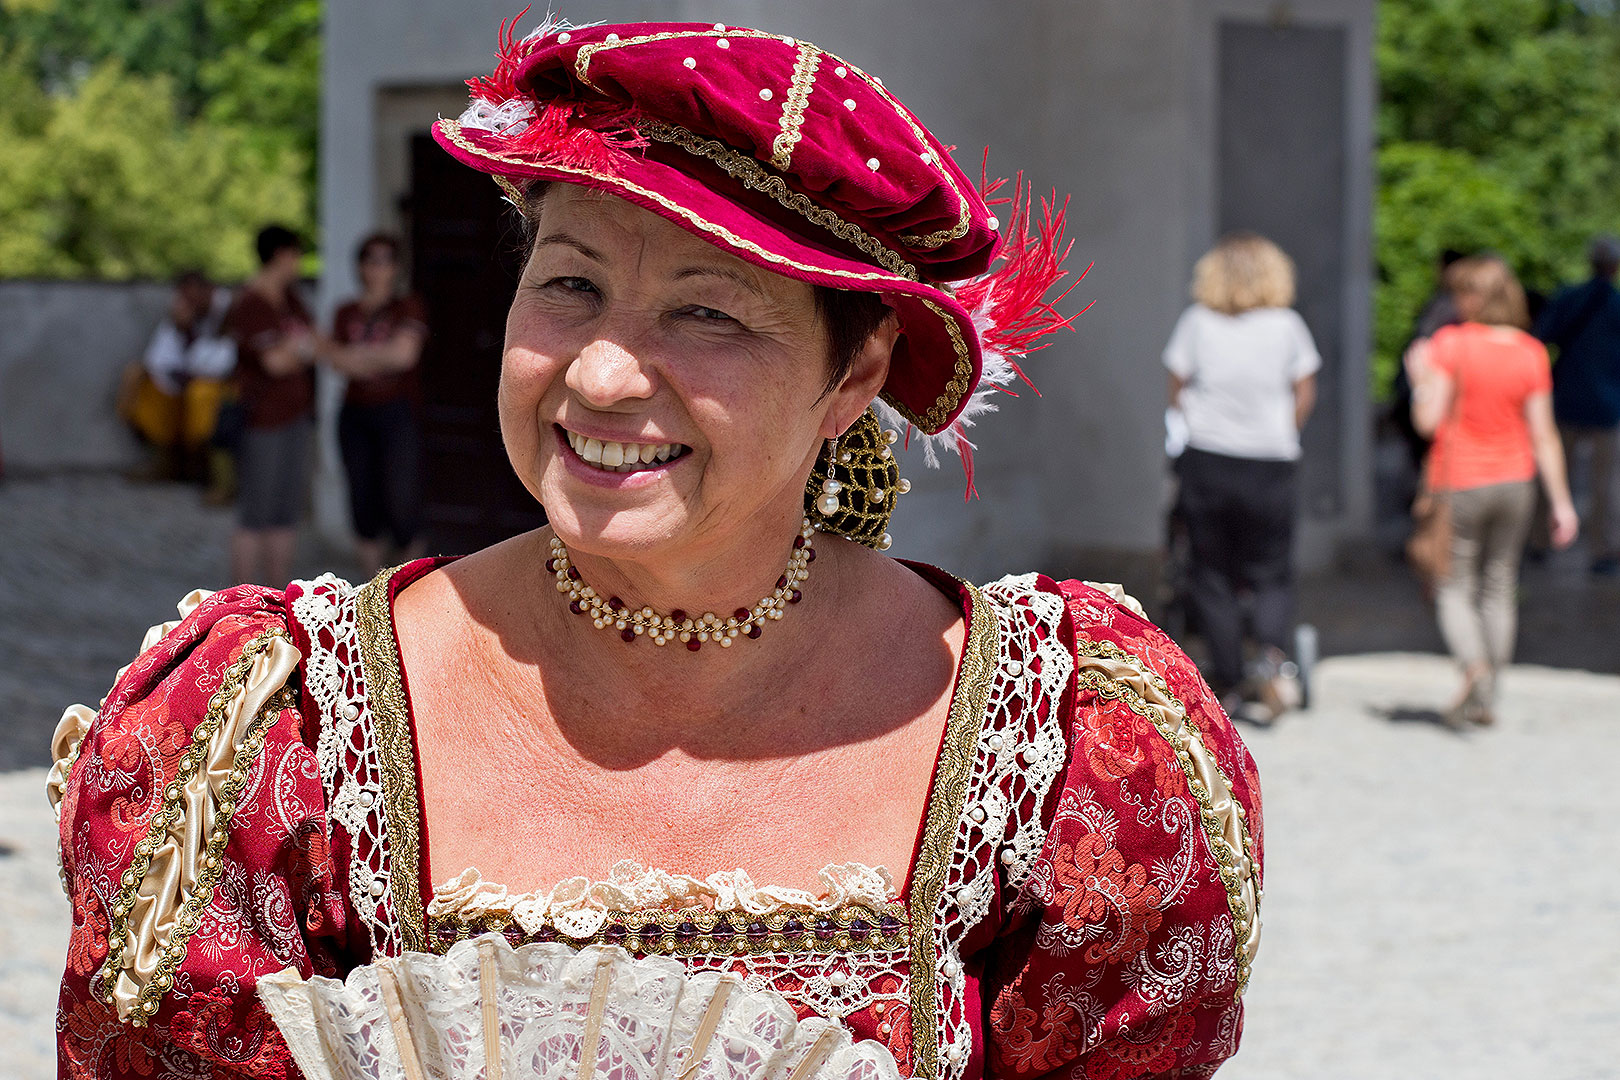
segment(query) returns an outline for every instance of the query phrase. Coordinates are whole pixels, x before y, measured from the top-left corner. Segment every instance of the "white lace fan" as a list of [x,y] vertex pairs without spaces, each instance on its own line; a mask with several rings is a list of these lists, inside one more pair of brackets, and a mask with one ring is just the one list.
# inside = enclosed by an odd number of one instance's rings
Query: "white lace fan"
[[898,1068],[885,1046],[870,1040],[857,1042],[838,1022],[817,1018],[800,1021],[784,998],[772,990],[748,991],[736,975],[710,971],[689,973],[681,962],[665,957],[636,958],[618,947],[593,946],[577,951],[561,943],[536,943],[515,950],[498,933],[456,943],[444,956],[412,953],[357,968],[343,981],[317,977],[304,981],[294,968],[258,980],[259,993],[308,1080],[899,1080]]

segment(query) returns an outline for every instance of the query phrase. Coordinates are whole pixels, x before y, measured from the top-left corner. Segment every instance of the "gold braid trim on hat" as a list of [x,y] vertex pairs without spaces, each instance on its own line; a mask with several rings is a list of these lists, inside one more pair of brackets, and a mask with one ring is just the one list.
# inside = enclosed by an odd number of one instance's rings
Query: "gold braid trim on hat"
[[802,137],[801,129],[807,104],[814,87],[815,78],[821,55],[820,51],[811,45],[802,45],[799,51],[789,92],[784,102],[780,130],[773,143],[770,164],[780,172],[789,172],[793,151]]
[[922,297],[917,297],[944,325],[950,337],[955,354],[954,375],[945,385],[933,406],[923,413],[918,413],[885,391],[881,397],[909,422],[927,434],[937,434],[945,428],[957,406],[973,386],[973,368],[971,355],[958,320],[934,302]]
[[540,161],[533,158],[512,156],[475,143],[464,134],[462,127],[457,121],[440,119],[435,126],[452,144],[485,160],[530,169],[542,169],[548,172],[591,181],[606,188],[626,192],[660,206],[689,223],[697,230],[719,238],[726,245],[752,254],[768,263],[789,267],[803,272],[846,279],[854,283],[847,288],[877,291],[888,285],[902,284],[907,275],[879,271],[861,272],[837,269],[802,262],[766,249],[739,236],[725,226],[702,217],[663,194],[613,175],[585,168]]
[[917,268],[862,229],[789,187],[783,177],[771,173],[754,158],[731,149],[721,142],[701,137],[681,126],[649,119],[638,126],[640,134],[710,160],[746,187],[770,197],[783,207],[797,213],[855,247],[893,273],[914,281],[922,280]]
[[[898,238],[909,247],[922,251],[932,251],[965,235],[969,230],[971,218],[971,202],[949,169],[944,167],[940,153],[934,150],[926,132],[906,108],[889,93],[880,79],[835,55],[815,48],[816,54],[826,56],[865,81],[894,111],[916,136],[920,149],[933,157],[937,170],[958,200],[958,217],[954,226],[925,235],[902,235]],[[591,43],[581,46],[575,56],[575,73],[584,85],[596,88],[589,76],[590,63],[598,52],[685,38],[706,38],[719,39],[742,38],[771,39],[800,45],[807,49],[815,49],[809,43],[747,28],[710,29],[691,31],[669,31]],[[782,139],[779,135],[771,160],[775,165]],[[795,124],[795,135],[788,147],[788,154],[797,141]],[[804,63],[804,53],[800,52],[799,63]],[[784,106],[784,135],[787,114]],[[777,166],[786,171],[786,164]]]

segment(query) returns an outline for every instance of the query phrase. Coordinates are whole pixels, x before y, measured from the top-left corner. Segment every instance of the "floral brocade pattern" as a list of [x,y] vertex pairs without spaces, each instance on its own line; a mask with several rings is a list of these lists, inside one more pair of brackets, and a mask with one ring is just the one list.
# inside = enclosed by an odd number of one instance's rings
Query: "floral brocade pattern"
[[[355,588],[334,578],[295,584],[284,593],[246,588],[214,595],[124,672],[86,735],[61,797],[62,858],[74,915],[58,1027],[64,1077],[296,1078],[285,1044],[253,992],[257,979],[287,967],[337,977],[378,956],[397,955],[414,934],[439,953],[458,940],[496,929],[512,941],[605,942],[680,960],[690,971],[727,971],[784,995],[800,1016],[830,1016],[889,1048],[904,1075],[950,1080],[1206,1076],[1236,1050],[1242,1026],[1241,983],[1252,958],[1263,846],[1255,765],[1191,664],[1155,627],[1099,589],[1027,576],[961,591],[970,631],[914,873],[903,894],[857,890],[826,905],[777,903],[781,891],[734,889],[747,875],[716,875],[723,900],[692,899],[694,888],[563,928],[551,917],[431,909],[397,859],[390,776],[412,766],[376,735],[379,700],[365,676],[393,640],[363,641]],[[114,897],[210,698],[249,642],[268,632],[290,633],[301,654],[301,699],[269,727],[237,799],[218,878],[160,1009],[145,1029],[122,1023],[91,982],[106,960]],[[411,888],[420,921],[412,928],[396,899]]]
[[[196,738],[219,713],[221,690],[263,642],[289,634],[279,594],[246,586],[213,594],[122,672],[78,749],[60,807],[62,865],[74,914],[58,1012],[59,1072],[67,1078],[176,1077],[294,1079],[297,1075],[283,1040],[250,992],[256,978],[293,966],[307,973],[338,971],[345,914],[333,885],[325,849],[326,820],[311,750],[301,741],[302,720],[293,691],[278,692],[246,727],[235,761],[241,780],[224,785],[217,819],[222,843],[197,853],[203,868],[170,935],[149,941],[114,923],[130,881],[162,887],[165,881],[139,874],[141,846],[176,790]],[[105,977],[112,934],[121,934],[124,950],[140,949],[160,967],[140,999],[145,1027],[120,1018]]]

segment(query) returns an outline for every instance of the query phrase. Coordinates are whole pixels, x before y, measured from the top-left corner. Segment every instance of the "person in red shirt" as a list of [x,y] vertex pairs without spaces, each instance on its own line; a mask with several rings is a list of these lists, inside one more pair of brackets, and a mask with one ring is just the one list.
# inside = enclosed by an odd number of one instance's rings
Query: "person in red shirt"
[[294,233],[274,224],[260,231],[256,243],[262,269],[244,285],[226,318],[225,329],[237,342],[237,390],[246,421],[238,454],[238,525],[231,542],[231,573],[236,581],[267,583],[285,582],[290,576],[297,526],[306,508],[313,428],[315,340],[310,315],[296,292],[303,246]]
[[1450,571],[1437,588],[1438,618],[1443,635],[1465,678],[1460,695],[1447,714],[1448,723],[1493,723],[1497,674],[1511,659],[1516,631],[1516,592],[1520,558],[1536,507],[1535,483],[1538,476],[1551,508],[1551,538],[1557,548],[1570,546],[1579,525],[1567,483],[1565,462],[1552,408],[1550,363],[1546,347],[1526,332],[1529,322],[1524,291],[1504,260],[1487,254],[1455,262],[1446,277],[1463,323],[1443,328],[1408,352],[1407,363],[1413,386],[1413,422],[1418,431],[1434,436],[1427,464],[1427,483],[1432,491],[1449,493],[1453,534]]
[[349,380],[338,428],[360,563],[369,577],[382,567],[382,540],[389,539],[405,562],[423,555],[417,541],[421,512],[420,476],[422,441],[419,417],[420,394],[417,367],[427,335],[425,309],[419,297],[399,294],[399,240],[390,234],[376,233],[363,239],[356,254],[363,295],[337,309],[331,343],[322,347],[322,358]]

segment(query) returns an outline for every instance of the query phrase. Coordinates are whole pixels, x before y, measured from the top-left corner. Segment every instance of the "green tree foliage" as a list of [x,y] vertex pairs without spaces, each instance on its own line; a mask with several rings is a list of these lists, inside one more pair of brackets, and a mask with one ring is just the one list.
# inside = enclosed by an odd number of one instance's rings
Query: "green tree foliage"
[[99,277],[165,277],[185,266],[200,266],[223,278],[239,278],[253,269],[252,236],[268,220],[308,230],[312,222],[319,86],[320,0],[0,0],[0,184],[0,276]]
[[1415,316],[1435,285],[1435,264],[1442,249],[1493,250],[1506,256],[1530,288],[1547,292],[1584,274],[1585,245],[1596,233],[1620,231],[1620,22],[1609,3],[1568,0],[1381,0],[1377,59],[1382,89],[1376,247],[1377,261],[1375,393],[1386,394]]

